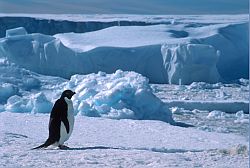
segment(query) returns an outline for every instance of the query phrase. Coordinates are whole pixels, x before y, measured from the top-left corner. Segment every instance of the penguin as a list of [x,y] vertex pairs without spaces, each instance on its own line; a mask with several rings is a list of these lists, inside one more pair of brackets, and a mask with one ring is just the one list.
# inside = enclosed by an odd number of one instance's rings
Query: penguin
[[37,147],[33,148],[34,149],[45,148],[51,145],[57,146],[61,149],[67,149],[68,147],[64,145],[63,145],[65,141],[67,141],[72,133],[74,124],[74,111],[73,104],[71,98],[76,93],[70,90],[65,90],[62,94],[60,98],[56,101],[51,111],[49,125],[49,136],[45,143]]

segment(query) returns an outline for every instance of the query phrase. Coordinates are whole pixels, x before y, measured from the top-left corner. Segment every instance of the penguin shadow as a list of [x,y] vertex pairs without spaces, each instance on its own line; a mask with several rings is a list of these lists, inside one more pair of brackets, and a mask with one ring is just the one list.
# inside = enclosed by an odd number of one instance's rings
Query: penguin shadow
[[181,122],[175,122],[172,124],[170,125],[177,126],[187,128],[192,127],[196,127],[193,125]]
[[89,150],[104,149],[112,149],[121,150],[125,150],[123,148],[113,147],[99,146],[95,146],[91,147],[84,147],[74,148],[68,147],[70,148],[62,149],[63,150],[73,150],[74,152],[74,150],[78,151],[83,150]]

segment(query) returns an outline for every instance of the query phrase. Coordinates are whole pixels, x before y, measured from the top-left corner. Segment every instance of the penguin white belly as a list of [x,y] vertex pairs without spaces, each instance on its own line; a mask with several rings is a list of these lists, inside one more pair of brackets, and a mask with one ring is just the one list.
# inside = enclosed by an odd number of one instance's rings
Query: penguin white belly
[[65,100],[68,106],[68,112],[67,116],[69,123],[69,133],[67,133],[66,128],[63,122],[61,122],[60,133],[59,145],[61,145],[66,141],[68,140],[72,133],[74,125],[74,113],[73,104],[71,100],[65,97]]

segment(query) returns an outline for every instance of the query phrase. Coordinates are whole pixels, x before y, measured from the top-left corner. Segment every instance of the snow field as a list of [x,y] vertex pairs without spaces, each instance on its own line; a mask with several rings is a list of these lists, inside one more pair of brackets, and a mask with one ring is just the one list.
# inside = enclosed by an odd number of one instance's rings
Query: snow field
[[4,112],[0,114],[1,124],[3,124],[0,131],[1,137],[0,141],[1,159],[0,161],[1,165],[11,167],[35,167],[39,166],[48,167],[68,166],[73,167],[133,167],[185,167],[189,166],[194,167],[199,167],[203,166],[208,167],[247,167],[248,163],[248,142],[242,137],[231,134],[226,134],[210,132],[206,132],[191,128],[183,128],[174,126],[158,121],[119,120],[114,120],[102,118],[95,118],[79,116],[76,117],[76,124],[72,135],[70,139],[66,144],[72,148],[69,150],[59,150],[51,148],[44,150],[29,150],[33,147],[41,143],[46,139],[48,134],[47,127],[49,115],[45,114],[25,114]]

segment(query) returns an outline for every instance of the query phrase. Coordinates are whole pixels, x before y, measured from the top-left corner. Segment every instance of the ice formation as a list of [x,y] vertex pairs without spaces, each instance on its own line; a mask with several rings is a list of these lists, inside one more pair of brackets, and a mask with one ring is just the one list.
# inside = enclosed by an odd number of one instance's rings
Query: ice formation
[[50,112],[52,108],[52,104],[46,97],[43,93],[38,93],[28,98],[22,97],[16,95],[12,96],[8,99],[7,103],[5,106],[5,110],[11,112],[15,112],[20,113],[24,112],[25,113],[29,112],[34,113],[48,113]]
[[234,120],[234,123],[249,123],[249,119],[246,118],[243,111],[241,111],[243,110],[239,111],[235,114],[236,120]]
[[[0,91],[2,99],[7,102],[0,110],[1,111],[5,111],[21,113],[23,112],[36,113],[49,113],[53,106],[52,102],[59,98],[60,95],[63,90],[70,89],[74,90],[76,94],[73,98],[75,114],[96,117],[103,117],[115,119],[127,119],[150,120],[161,120],[173,124],[174,122],[169,107],[153,94],[147,78],[135,72],[125,72],[118,70],[112,74],[107,74],[104,72],[100,72],[96,74],[93,73],[88,75],[73,75],[70,80],[60,84],[57,88],[52,89],[49,92],[46,88],[36,89],[31,92],[26,92],[33,88],[20,87],[20,93],[15,89],[17,85],[4,83]],[[23,76],[23,80],[29,79],[30,77]],[[38,78],[33,78],[35,79],[42,83]],[[46,80],[53,80],[53,78],[49,78]],[[56,83],[52,82],[55,88]]]
[[207,25],[201,22],[199,26],[183,22],[171,24],[167,23],[161,25],[141,26],[115,26],[100,30],[87,33],[71,33],[57,34],[54,36],[45,35],[36,33],[28,35],[24,27],[7,30],[5,38],[0,39],[0,57],[4,57],[13,62],[27,69],[43,74],[63,77],[68,79],[75,74],[82,74],[97,73],[99,70],[107,73],[113,73],[118,69],[125,71],[135,71],[149,78],[150,82],[155,83],[169,83],[178,84],[180,80],[182,84],[189,84],[193,82],[205,82],[214,83],[222,81],[248,77],[248,24],[243,20],[238,22],[227,24],[217,24]]
[[165,67],[167,69],[168,83],[173,84],[178,84],[180,80],[182,84],[188,84],[192,81],[202,81],[210,83],[214,83],[219,81],[220,76],[217,70],[216,65],[219,55],[216,50],[212,46],[208,45],[198,44],[183,44],[181,45],[177,45],[176,47],[165,45],[162,46],[162,54]]
[[126,118],[144,120],[160,120],[168,122],[173,124],[172,114],[169,110],[167,105],[164,105],[164,103],[152,93],[151,87],[149,86],[148,79],[139,74],[132,72],[125,72],[118,70],[113,74],[107,74],[103,72],[100,72],[96,74],[84,75],[76,75],[72,76],[66,87],[70,89],[75,90],[76,94],[73,98],[74,106],[77,112],[84,115],[89,116],[99,116],[118,119]]
[[209,119],[225,119],[225,112],[215,110],[211,112],[210,112],[207,117]]
[[12,84],[8,83],[2,83],[0,86],[0,103],[2,103],[6,102],[6,100],[10,97],[14,95],[18,95],[19,91],[18,87]]
[[26,29],[22,27],[17,27],[19,28],[10,29],[6,31],[6,37],[16,36],[21,35],[26,35],[27,33]]

